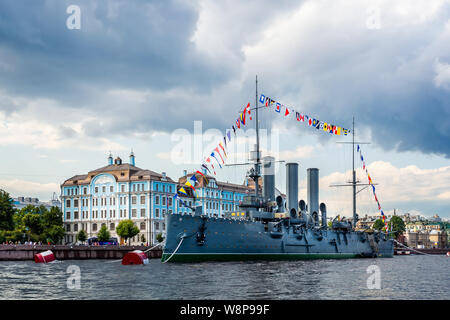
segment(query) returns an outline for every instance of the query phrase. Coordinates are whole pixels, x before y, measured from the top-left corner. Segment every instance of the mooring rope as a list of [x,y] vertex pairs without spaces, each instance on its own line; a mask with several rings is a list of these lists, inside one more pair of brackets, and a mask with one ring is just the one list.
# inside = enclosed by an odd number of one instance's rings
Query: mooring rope
[[144,251],[144,253],[145,253],[157,247],[165,244],[165,242],[162,242]]
[[182,237],[180,242],[173,253],[172,253],[170,257],[161,263],[165,263],[169,261],[175,254],[178,250],[182,243],[184,239],[184,237]]
[[[145,253],[155,248],[164,244],[166,243],[164,242],[162,242],[144,251],[143,252]],[[117,259],[119,260],[108,261],[105,263],[112,263],[122,261],[122,259]]]
[[394,239],[395,242],[400,245],[408,249],[424,255],[430,255],[431,257],[431,254],[427,254],[416,250],[405,245],[401,243]]

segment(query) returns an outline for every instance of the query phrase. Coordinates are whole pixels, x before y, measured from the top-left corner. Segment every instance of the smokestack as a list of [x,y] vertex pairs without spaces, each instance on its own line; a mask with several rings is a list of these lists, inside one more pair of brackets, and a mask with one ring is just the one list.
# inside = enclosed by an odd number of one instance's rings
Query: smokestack
[[286,179],[287,201],[287,209],[291,216],[291,218],[297,218],[298,204],[298,163],[286,163]]
[[327,226],[327,216],[326,205],[323,203],[320,204],[320,209],[322,217],[322,227],[326,228]]
[[[319,169],[315,168],[307,168],[307,199],[309,214],[313,217],[315,212],[318,220],[319,208]],[[319,221],[314,221],[315,225]]]
[[[275,182],[274,157],[267,156],[263,158],[263,194],[265,201],[275,201]],[[256,184],[256,187],[258,187],[258,184]]]

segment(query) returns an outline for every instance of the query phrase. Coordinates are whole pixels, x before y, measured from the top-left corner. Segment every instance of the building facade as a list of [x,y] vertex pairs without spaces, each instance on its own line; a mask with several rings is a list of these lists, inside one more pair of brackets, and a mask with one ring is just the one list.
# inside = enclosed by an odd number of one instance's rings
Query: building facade
[[[183,176],[178,179],[178,189],[183,187],[188,194],[188,197],[179,191],[178,194],[182,201],[192,208],[194,204],[203,206],[203,213],[211,217],[238,217],[242,215],[239,209],[239,204],[248,193],[252,192],[252,189],[247,186],[225,182],[217,181],[215,177],[204,174],[204,177],[198,173],[191,173],[189,174],[185,171]],[[190,179],[194,174],[197,181],[195,188],[197,193],[197,197],[194,197],[192,189],[185,186],[186,181],[192,182]],[[179,208],[178,212],[188,214],[192,214],[192,209],[184,206],[178,203]]]
[[61,195],[64,224],[66,232],[65,243],[75,243],[77,233],[81,230],[86,231],[88,237],[95,237],[103,224],[107,227],[112,237],[119,237],[116,232],[116,227],[122,220],[131,219],[141,232],[130,240],[132,244],[149,243],[155,243],[158,234],[165,236],[165,226],[164,219],[165,215],[173,213],[176,209],[176,203],[173,198],[176,191],[176,183],[163,172],[161,174],[153,171],[139,168],[135,166],[135,155],[130,153],[130,163],[125,163],[118,157],[113,161],[112,154],[108,158],[108,165],[81,175],[77,175],[65,181],[61,186]]

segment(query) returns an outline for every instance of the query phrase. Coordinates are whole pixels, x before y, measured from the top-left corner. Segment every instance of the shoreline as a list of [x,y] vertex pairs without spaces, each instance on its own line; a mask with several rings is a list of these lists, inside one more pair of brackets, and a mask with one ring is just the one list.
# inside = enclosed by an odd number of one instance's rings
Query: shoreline
[[[97,259],[122,259],[125,254],[134,250],[139,250],[143,251],[148,250],[152,246],[118,246],[114,245],[96,246],[87,246],[49,245],[0,245],[0,261],[19,261],[34,260],[34,255],[50,249],[54,253],[57,260],[74,260]],[[156,248],[145,253],[149,259],[157,258],[161,258],[162,253],[162,249]]]

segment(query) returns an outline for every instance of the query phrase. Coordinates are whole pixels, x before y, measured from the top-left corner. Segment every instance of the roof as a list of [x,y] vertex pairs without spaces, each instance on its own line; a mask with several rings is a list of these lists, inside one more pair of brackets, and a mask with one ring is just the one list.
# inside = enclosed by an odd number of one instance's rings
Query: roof
[[[93,178],[99,174],[104,173],[109,173],[113,175],[116,179],[116,181],[129,181],[146,180],[150,180],[163,181],[163,174],[161,174],[151,170],[139,168],[128,163],[123,163],[121,164],[114,164],[105,166],[88,172],[88,174],[80,175],[76,175],[64,181],[63,185],[85,185],[90,184]],[[164,181],[171,182],[176,182],[170,178],[171,177],[166,176]]]

